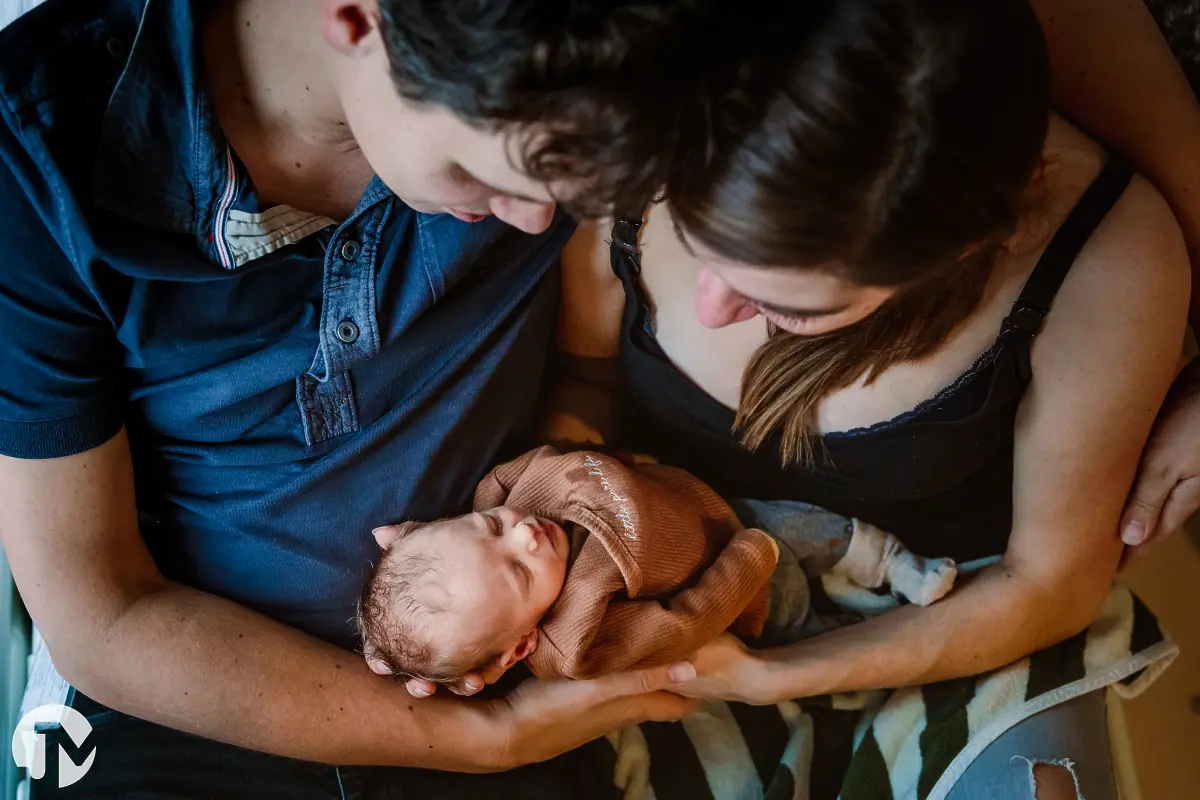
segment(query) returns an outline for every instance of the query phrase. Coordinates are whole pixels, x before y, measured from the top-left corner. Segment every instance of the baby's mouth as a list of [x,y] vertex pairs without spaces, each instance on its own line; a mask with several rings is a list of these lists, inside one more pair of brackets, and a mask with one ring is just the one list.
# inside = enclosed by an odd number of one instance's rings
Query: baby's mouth
[[556,523],[552,521],[538,518],[538,532],[552,548],[555,554],[560,557],[564,557],[564,547],[566,540],[566,535],[562,528]]

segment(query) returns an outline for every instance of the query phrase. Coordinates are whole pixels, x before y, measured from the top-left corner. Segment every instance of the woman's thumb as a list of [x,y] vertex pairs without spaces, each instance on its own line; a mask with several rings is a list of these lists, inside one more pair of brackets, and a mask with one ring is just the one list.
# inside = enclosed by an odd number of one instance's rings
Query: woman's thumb
[[663,691],[693,679],[696,675],[695,667],[686,661],[673,664],[611,674],[597,680],[604,685],[607,695],[612,698]]

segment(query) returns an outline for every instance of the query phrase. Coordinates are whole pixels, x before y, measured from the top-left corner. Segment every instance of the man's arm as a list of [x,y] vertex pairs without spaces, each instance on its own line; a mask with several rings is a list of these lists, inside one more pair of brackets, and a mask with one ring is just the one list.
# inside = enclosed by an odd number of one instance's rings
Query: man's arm
[[588,683],[532,682],[504,701],[484,702],[443,697],[416,703],[399,684],[374,676],[358,657],[228,601],[166,580],[158,571],[138,532],[129,446],[124,431],[108,443],[79,455],[47,460],[0,459],[0,534],[20,591],[49,648],[56,667],[70,683],[101,703],[150,721],[236,745],[302,759],[347,764],[408,765],[460,771],[487,771],[548,758],[626,724],[646,718],[673,718],[687,709],[684,700],[656,691],[672,683],[667,667]]
[[[1034,0],[1033,5],[1044,28],[1051,59],[1054,105],[1093,137],[1130,157],[1139,171],[1159,188],[1178,219],[1190,251],[1194,277],[1200,266],[1200,106],[1183,72],[1142,0]],[[1200,280],[1193,280],[1191,312],[1192,323],[1200,322]]]

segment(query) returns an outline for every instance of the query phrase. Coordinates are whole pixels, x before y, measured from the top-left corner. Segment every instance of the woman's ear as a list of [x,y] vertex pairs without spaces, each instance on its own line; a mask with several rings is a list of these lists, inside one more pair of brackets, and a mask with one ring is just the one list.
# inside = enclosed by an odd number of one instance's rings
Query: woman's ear
[[524,635],[517,644],[511,648],[499,658],[498,663],[499,667],[506,670],[525,658],[536,650],[538,636],[536,628]]

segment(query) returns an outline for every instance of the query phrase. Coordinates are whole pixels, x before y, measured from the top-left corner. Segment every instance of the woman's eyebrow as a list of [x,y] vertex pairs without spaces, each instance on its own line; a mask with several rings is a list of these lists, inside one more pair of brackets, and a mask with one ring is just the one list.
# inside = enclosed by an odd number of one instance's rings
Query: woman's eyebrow
[[678,223],[673,216],[670,217],[672,228],[677,239],[688,254],[695,258],[696,254],[691,247]]

